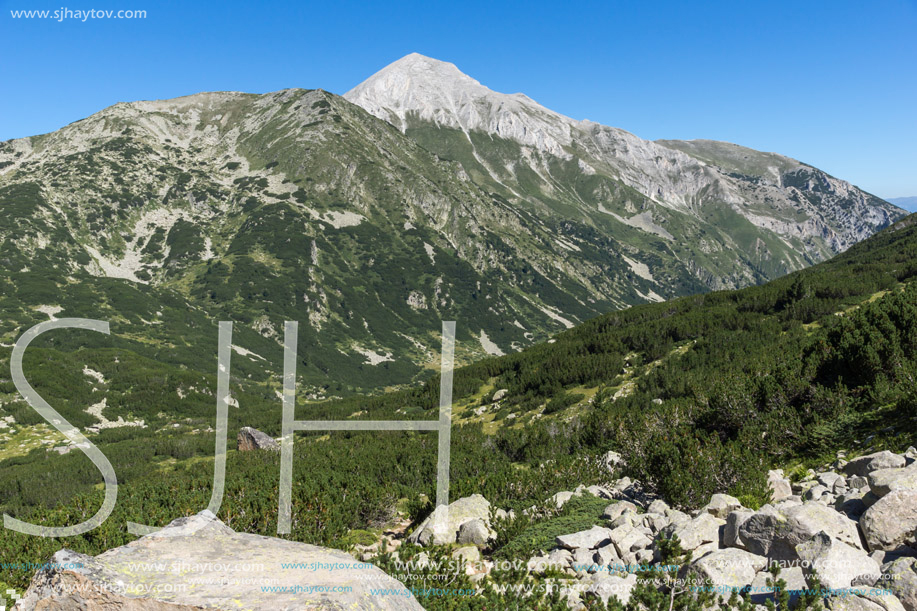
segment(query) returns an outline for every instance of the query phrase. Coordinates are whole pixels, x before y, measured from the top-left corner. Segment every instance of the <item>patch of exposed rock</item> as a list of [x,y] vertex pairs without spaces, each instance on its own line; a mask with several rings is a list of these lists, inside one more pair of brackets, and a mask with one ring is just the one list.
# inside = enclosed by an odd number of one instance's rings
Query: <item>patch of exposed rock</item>
[[[194,516],[176,520],[160,531],[94,557],[63,549],[55,554],[49,565],[35,574],[29,588],[15,607],[16,611],[91,611],[109,609],[123,611],[209,611],[342,610],[391,610],[422,611],[422,607],[412,596],[371,594],[370,588],[404,589],[403,585],[377,568],[329,568],[353,566],[356,560],[345,552],[269,537],[235,532],[206,510]],[[329,567],[325,570],[309,570],[310,566]],[[284,568],[294,562],[304,568]]]

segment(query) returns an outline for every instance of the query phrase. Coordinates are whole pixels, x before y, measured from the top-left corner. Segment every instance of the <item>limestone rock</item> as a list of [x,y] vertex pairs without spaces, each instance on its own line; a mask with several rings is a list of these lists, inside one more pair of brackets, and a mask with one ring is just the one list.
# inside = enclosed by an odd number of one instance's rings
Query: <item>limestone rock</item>
[[623,514],[627,512],[636,513],[637,507],[632,502],[622,500],[607,506],[604,511],[602,517],[608,520],[615,520]]
[[898,468],[882,469],[871,472],[868,477],[868,484],[871,492],[880,498],[895,490],[917,490],[917,469],[913,466],[902,468]]
[[[93,558],[67,550],[56,552],[48,568],[38,570],[16,611],[94,611],[98,609],[116,609],[124,611],[164,611],[233,610],[244,608],[252,611],[341,609],[422,611],[421,605],[411,596],[373,596],[369,589],[382,588],[404,589],[404,585],[375,568],[323,570],[285,570],[281,563],[297,562],[306,567],[314,563],[326,566],[352,566],[357,560],[343,552],[271,537],[234,532],[207,510],[191,517],[175,520],[163,529]],[[265,591],[259,584],[270,586],[275,591]],[[55,568],[79,564],[82,568]]]
[[817,502],[808,502],[801,505],[791,506],[783,510],[766,505],[743,523],[739,529],[739,538],[747,550],[756,554],[782,560],[789,560],[797,558],[796,549],[797,545],[810,539],[820,532],[824,532],[830,536],[854,547],[861,547],[860,541],[855,522],[835,510]]
[[881,498],[862,515],[860,525],[870,550],[898,551],[909,547],[917,549],[917,490],[896,490]]
[[882,469],[904,467],[906,462],[905,458],[886,450],[863,456],[854,459],[850,461],[845,465],[844,472],[849,475],[854,475],[867,476],[870,472]]
[[611,575],[603,573],[597,573],[592,577],[593,581],[591,586],[585,591],[598,597],[606,604],[611,597],[617,597],[623,606],[629,602],[633,590],[637,584],[637,576],[634,574],[630,574],[626,577],[620,577],[616,575]]
[[556,543],[559,547],[571,550],[579,548],[594,549],[606,544],[610,541],[611,529],[595,526],[590,529],[571,534],[563,535],[556,537]]
[[461,544],[468,544],[483,545],[495,535],[489,529],[487,523],[481,519],[475,518],[461,525],[457,537],[457,542]]
[[782,470],[772,470],[768,472],[767,481],[768,486],[771,491],[771,501],[776,502],[782,500],[792,495],[791,485],[789,479],[785,477]]
[[243,427],[239,432],[237,437],[238,447],[238,451],[269,450],[279,450],[279,445],[276,440],[259,430],[249,427]]
[[816,575],[823,586],[830,589],[851,588],[856,580],[857,585],[865,583],[872,585],[881,576],[881,568],[865,551],[834,539],[822,531],[810,540],[796,546],[797,554],[809,572]]
[[663,529],[663,534],[667,536],[677,535],[684,550],[695,550],[704,544],[717,543],[720,539],[720,529],[725,525],[725,521],[719,519],[707,513],[703,513],[683,524],[673,524]]
[[889,589],[900,601],[907,611],[917,611],[917,558],[900,558],[883,567],[887,579],[883,579],[879,584],[883,588]]
[[755,555],[743,550],[732,548],[713,551],[693,563],[688,570],[702,579],[710,579],[712,583],[718,586],[724,586],[735,589],[740,589],[752,584],[757,573],[765,568],[768,560],[762,556]]
[[733,511],[742,508],[741,502],[736,498],[726,494],[714,494],[707,505],[700,510],[706,512],[718,518],[724,519]]
[[[438,506],[415,530],[408,538],[410,542],[422,545],[442,545],[455,543],[461,526],[467,522],[476,519],[483,521],[485,525],[489,527],[489,514],[490,504],[483,496],[476,494],[456,500],[448,506],[448,512],[444,506]],[[443,519],[447,515],[447,519]]]

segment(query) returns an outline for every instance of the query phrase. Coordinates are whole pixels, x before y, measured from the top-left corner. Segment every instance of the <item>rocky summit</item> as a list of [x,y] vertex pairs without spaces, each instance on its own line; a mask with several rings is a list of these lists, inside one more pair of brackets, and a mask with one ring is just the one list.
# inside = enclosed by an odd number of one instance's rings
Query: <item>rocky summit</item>
[[48,567],[35,574],[29,588],[15,606],[15,611],[91,611],[101,609],[117,609],[127,611],[194,611],[207,609],[260,611],[335,610],[423,611],[421,607],[403,585],[368,563],[360,563],[344,552],[273,538],[235,532],[205,510],[193,517],[176,520],[158,532],[92,558],[64,549],[55,554]]

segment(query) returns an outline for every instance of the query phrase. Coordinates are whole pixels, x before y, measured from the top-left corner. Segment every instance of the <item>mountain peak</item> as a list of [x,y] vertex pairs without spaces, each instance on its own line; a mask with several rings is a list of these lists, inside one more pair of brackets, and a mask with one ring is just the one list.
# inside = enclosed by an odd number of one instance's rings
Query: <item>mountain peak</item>
[[542,106],[523,94],[505,94],[493,91],[459,70],[454,64],[427,57],[417,53],[412,53],[387,66],[344,95],[347,100],[360,106],[372,114],[395,125],[405,132],[413,120],[430,121],[441,127],[460,129],[465,132],[479,130],[564,155],[564,146],[570,143],[569,127],[577,122]]

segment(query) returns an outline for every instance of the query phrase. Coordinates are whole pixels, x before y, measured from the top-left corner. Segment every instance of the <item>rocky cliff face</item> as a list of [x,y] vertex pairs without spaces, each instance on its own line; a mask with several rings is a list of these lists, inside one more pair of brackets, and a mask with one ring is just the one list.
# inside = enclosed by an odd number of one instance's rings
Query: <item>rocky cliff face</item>
[[[235,532],[205,510],[196,516],[176,520],[157,533],[108,551],[94,558],[66,550],[59,551],[51,561],[52,568],[42,569],[35,575],[29,588],[15,607],[15,611],[89,611],[99,609],[120,609],[126,611],[194,611],[207,609],[260,611],[295,610],[423,610],[419,604],[401,583],[367,563],[360,563],[347,553],[279,539]],[[388,590],[386,595],[375,589]]]

